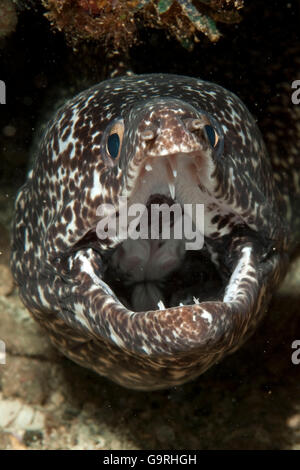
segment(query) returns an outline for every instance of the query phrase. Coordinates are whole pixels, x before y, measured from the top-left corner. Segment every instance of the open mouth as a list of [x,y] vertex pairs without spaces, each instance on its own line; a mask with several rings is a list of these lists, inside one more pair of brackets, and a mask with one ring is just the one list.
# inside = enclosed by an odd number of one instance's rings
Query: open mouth
[[[232,227],[242,224],[237,214],[231,213],[211,195],[202,179],[209,178],[209,169],[204,167],[202,155],[198,152],[193,154],[169,155],[157,158],[148,158],[141,168],[133,190],[128,198],[128,211],[135,204],[142,204],[147,213],[146,224],[148,231],[147,237],[134,239],[129,237],[117,245],[112,254],[106,258],[106,267],[103,280],[113,291],[121,303],[132,311],[138,312],[170,308],[180,306],[197,304],[209,301],[222,301],[232,295],[237,283],[237,275],[233,269],[247,271],[245,252],[241,252],[245,259],[238,265],[238,259],[232,260],[232,270],[225,264],[226,250]],[[174,235],[174,228],[178,220],[170,209],[167,220],[163,218],[162,208],[179,207],[182,216],[187,204],[191,206],[203,205],[202,237],[204,242],[199,249],[187,249],[187,240],[183,229],[181,238]],[[193,234],[197,232],[198,223],[195,219],[196,214],[193,208],[191,213]],[[156,225],[156,237],[151,237],[154,221]],[[163,232],[166,228],[170,236],[164,239]],[[159,218],[154,217],[153,206],[159,213]],[[222,251],[219,247],[221,237],[224,241]],[[140,223],[135,225],[137,230],[141,228]],[[179,223],[184,223],[184,217]]]

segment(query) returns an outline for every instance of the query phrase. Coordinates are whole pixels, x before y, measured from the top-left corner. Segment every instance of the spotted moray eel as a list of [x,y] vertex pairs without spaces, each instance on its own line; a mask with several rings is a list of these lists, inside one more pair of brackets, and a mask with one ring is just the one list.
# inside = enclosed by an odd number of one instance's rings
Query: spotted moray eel
[[[272,294],[285,274],[290,255],[296,244],[293,203],[299,204],[299,157],[297,173],[291,173],[273,145],[271,159],[255,121],[237,96],[218,85],[190,77],[162,74],[150,74],[107,80],[81,93],[69,101],[59,110],[42,138],[34,167],[17,197],[13,237],[12,268],[23,301],[34,317],[46,330],[54,345],[72,360],[126,387],[143,390],[160,389],[181,384],[198,376],[223,357],[239,348],[254,330],[266,311]],[[129,204],[174,201],[180,204],[204,204],[204,247],[197,251],[184,251],[181,241],[121,240],[118,235],[102,240],[96,235],[100,216],[97,210],[102,204],[111,204],[118,210],[120,196],[126,197]],[[289,155],[290,160],[300,154],[297,149]]]

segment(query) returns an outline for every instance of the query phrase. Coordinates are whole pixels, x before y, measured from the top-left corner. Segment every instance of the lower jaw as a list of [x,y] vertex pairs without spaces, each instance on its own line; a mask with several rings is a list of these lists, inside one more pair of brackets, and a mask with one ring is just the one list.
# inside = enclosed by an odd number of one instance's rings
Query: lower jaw
[[[86,308],[90,308],[96,321],[97,331],[94,341],[89,341],[88,351],[93,350],[93,358],[99,358],[89,366],[97,372],[108,377],[126,387],[143,390],[152,390],[166,388],[181,384],[198,376],[227,354],[236,350],[250,335],[265,311],[270,295],[270,286],[274,287],[280,281],[275,275],[276,267],[282,269],[279,258],[272,259],[266,263],[258,262],[257,249],[256,245],[239,240],[230,274],[222,279],[210,260],[201,252],[188,253],[189,259],[185,259],[177,271],[172,272],[162,288],[166,299],[167,310],[158,305],[141,308],[141,313],[135,314],[138,309],[132,308],[132,294],[137,285],[130,285],[112,268],[111,255],[106,257],[106,263],[108,267],[102,280],[114,291],[116,297],[103,288],[101,280],[89,293],[88,298],[84,290]],[[74,357],[66,352],[69,357],[79,363],[86,366],[85,355],[81,360],[78,355]],[[187,297],[185,307],[178,306],[183,294]]]

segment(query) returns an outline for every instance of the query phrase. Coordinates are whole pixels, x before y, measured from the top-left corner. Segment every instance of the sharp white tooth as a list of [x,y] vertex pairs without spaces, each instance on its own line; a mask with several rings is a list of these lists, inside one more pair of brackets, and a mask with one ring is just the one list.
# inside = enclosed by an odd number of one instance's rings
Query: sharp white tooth
[[158,306],[160,310],[164,310],[166,308],[162,300],[160,300],[157,305]]
[[172,199],[175,199],[175,187],[174,183],[169,183],[169,189]]
[[183,306],[185,305],[181,302],[180,301],[179,306],[183,307],[181,306]]
[[193,296],[193,300],[195,304],[199,304],[200,303],[198,298],[194,297]]
[[152,171],[152,167],[148,162],[145,166],[145,169],[148,171]]
[[174,179],[176,179],[177,175],[177,160],[175,156],[175,158],[171,157],[169,157],[168,162],[168,170],[171,170],[172,174]]

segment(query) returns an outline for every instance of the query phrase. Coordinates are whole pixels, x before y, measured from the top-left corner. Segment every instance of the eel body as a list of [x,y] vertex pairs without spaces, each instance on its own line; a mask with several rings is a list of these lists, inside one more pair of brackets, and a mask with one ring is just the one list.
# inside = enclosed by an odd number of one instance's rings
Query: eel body
[[[34,167],[17,197],[13,237],[12,268],[23,301],[34,317],[47,331],[54,345],[72,360],[126,387],[147,390],[171,387],[193,379],[243,344],[266,312],[272,294],[285,274],[291,252],[296,245],[293,204],[299,201],[299,177],[287,170],[286,162],[273,148],[270,156],[254,119],[238,97],[218,85],[190,77],[162,74],[151,74],[107,80],[81,93],[63,106],[49,125],[40,145]],[[118,218],[121,198],[127,201],[129,209],[134,203],[149,207],[153,204],[204,204],[204,246],[198,250],[185,250],[184,240],[171,239],[123,240],[120,235],[100,237],[98,227],[104,216],[98,207],[114,207]],[[285,158],[298,158],[296,153]],[[295,168],[294,160],[289,166]]]

